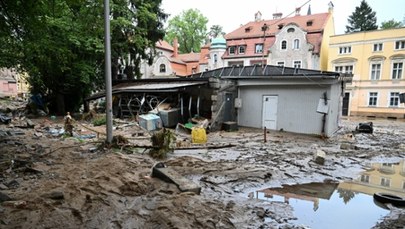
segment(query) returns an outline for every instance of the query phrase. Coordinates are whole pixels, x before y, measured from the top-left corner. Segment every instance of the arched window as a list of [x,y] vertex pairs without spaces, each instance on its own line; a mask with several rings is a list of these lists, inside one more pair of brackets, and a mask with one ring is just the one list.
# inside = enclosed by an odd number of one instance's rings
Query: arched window
[[299,39],[294,39],[294,49],[300,49],[300,43]]
[[283,50],[287,49],[287,41],[283,40],[281,43],[281,49]]
[[159,71],[161,73],[165,73],[166,71],[166,65],[164,64],[160,64]]

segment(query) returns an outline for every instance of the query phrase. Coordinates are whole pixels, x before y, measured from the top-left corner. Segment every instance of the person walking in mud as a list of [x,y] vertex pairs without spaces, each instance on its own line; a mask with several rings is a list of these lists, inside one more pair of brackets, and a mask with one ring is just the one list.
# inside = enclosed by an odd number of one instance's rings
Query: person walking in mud
[[65,131],[69,136],[73,136],[73,120],[70,114],[70,112],[67,112],[67,114],[64,119],[64,125]]

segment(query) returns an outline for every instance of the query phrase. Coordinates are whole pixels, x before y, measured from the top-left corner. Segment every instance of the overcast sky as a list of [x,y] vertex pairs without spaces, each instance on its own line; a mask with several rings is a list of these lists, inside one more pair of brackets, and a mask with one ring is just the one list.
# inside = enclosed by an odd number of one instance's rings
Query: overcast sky
[[[239,1],[217,0],[206,0],[202,1],[190,0],[162,0],[162,8],[166,14],[170,14],[169,19],[174,16],[179,15],[182,11],[190,9],[198,9],[209,20],[207,30],[213,25],[219,25],[223,27],[224,32],[228,33],[238,28],[241,24],[245,24],[254,20],[254,14],[259,10],[262,14],[262,19],[269,20],[273,18],[273,13],[280,12],[285,16],[295,11],[295,8],[304,5],[301,11],[301,15],[305,15],[310,4],[312,14],[328,12],[328,4],[331,0],[255,0]],[[377,19],[377,23],[380,27],[381,22],[392,19],[403,22],[405,15],[405,0],[365,0],[376,13]],[[340,34],[344,33],[348,16],[354,12],[356,6],[360,5],[361,0],[333,0],[334,10],[335,33]]]

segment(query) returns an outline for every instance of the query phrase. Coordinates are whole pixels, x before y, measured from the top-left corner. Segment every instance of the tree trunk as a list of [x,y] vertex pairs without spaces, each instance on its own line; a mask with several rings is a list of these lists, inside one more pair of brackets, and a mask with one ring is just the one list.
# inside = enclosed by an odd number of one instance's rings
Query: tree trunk
[[124,69],[124,73],[128,76],[127,77],[128,80],[132,80],[134,79],[134,75],[133,68],[132,66],[126,66],[125,71]]
[[64,102],[65,97],[64,94],[58,92],[57,94],[56,103],[57,101],[56,107],[57,105],[57,113],[60,115],[64,115],[66,114],[65,105],[65,100]]

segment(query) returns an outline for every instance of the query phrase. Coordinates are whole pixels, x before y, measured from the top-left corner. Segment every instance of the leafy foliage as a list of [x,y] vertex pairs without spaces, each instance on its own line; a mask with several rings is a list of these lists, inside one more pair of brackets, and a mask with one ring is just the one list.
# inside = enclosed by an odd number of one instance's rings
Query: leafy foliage
[[173,152],[174,148],[174,144],[176,140],[176,138],[172,131],[169,130],[165,128],[161,130],[156,132],[151,136],[151,140],[153,148],[151,149],[149,153],[151,157],[160,159],[165,158],[166,158],[168,153]]
[[401,22],[393,20],[395,19],[390,19],[392,20],[385,21],[381,23],[381,29],[386,29],[399,28],[403,26],[404,25]]
[[176,37],[178,39],[179,47],[179,52],[184,53],[195,52],[199,52],[201,47],[207,36],[207,27],[208,19],[204,16],[201,13],[198,9],[189,9],[184,11],[179,15],[177,15],[168,22],[167,34],[165,38],[171,44]]
[[377,21],[376,16],[376,12],[372,10],[373,9],[369,6],[365,0],[362,0],[360,6],[356,7],[354,12],[349,16],[348,21],[349,25],[346,26],[346,33],[355,32],[361,31],[376,30],[378,27],[376,23]]
[[223,27],[219,25],[213,25],[212,27],[211,25],[210,31],[209,33],[211,37],[215,38],[221,35],[225,35],[225,32],[223,32]]
[[[57,110],[61,115],[67,110],[73,111],[78,109],[84,98],[90,94],[93,90],[102,88],[104,80],[104,6],[102,0],[15,0],[13,1],[0,1],[0,59],[0,67],[18,67],[20,71],[25,71],[30,75],[29,80],[32,93],[40,93],[47,96],[50,109]],[[120,57],[131,55],[133,64],[124,67],[130,76],[139,75],[139,64],[142,58],[149,58],[147,49],[154,46],[155,42],[164,37],[163,22],[167,16],[159,8],[161,0],[111,0],[111,32],[112,62],[116,63]],[[113,65],[113,76],[117,71],[117,64]]]

